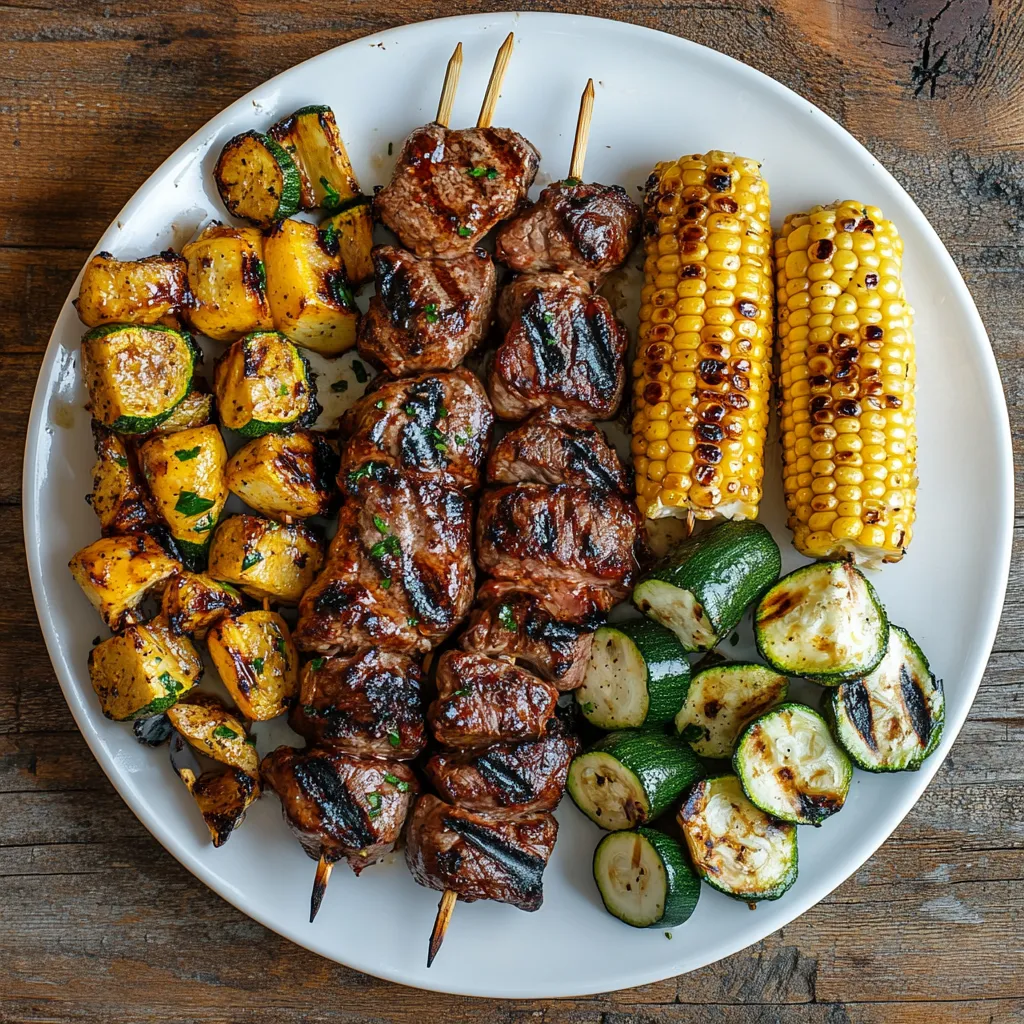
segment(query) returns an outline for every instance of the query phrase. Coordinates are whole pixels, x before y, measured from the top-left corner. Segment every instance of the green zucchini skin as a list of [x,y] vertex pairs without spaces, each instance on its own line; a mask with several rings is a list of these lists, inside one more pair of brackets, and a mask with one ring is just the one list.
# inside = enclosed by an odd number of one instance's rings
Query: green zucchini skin
[[[594,635],[594,652],[582,685],[576,692],[576,699],[585,718],[599,729],[618,729],[664,723],[672,719],[686,695],[690,682],[690,667],[681,644],[671,631],[651,620],[644,619],[601,627]],[[602,657],[611,643],[629,647],[639,662],[635,670],[625,682],[635,701],[634,708],[607,706],[615,701],[615,694],[606,693],[611,683],[604,679]],[[626,673],[629,666],[619,665],[618,671]]]
[[[657,728],[616,731],[603,737],[587,752],[576,757],[571,763],[566,788],[581,811],[606,830],[614,831],[648,823],[658,817],[690,786],[705,774],[702,767],[689,745]],[[588,773],[597,770],[599,777],[610,769],[627,781],[630,792],[625,804],[612,797],[612,787],[605,783],[588,784]],[[591,795],[598,793],[613,800],[609,805],[610,814],[602,813]]]
[[[312,370],[309,360],[300,350],[296,349],[297,354],[303,365],[305,382],[308,388],[308,404],[306,410],[293,420],[267,422],[253,418],[239,428],[230,428],[241,436],[250,439],[258,438],[269,433],[287,433],[297,428],[312,428],[322,412],[322,406],[318,398],[317,373]],[[273,333],[285,340],[278,332],[253,332],[257,333]]]
[[[793,676],[802,676],[819,685],[836,686],[845,681],[863,677],[875,669],[884,655],[888,644],[889,624],[884,607],[870,582],[856,567],[846,561],[827,561],[806,565],[788,574],[765,593],[754,612],[754,633],[758,651],[767,663],[780,672]],[[824,620],[835,638],[831,652],[825,651],[820,642],[825,633]],[[805,643],[804,653],[783,648],[811,638],[819,640],[814,646]],[[818,623],[812,631],[804,627],[801,619]]]
[[[210,542],[209,538],[203,544],[199,544],[179,538],[174,538],[174,542],[178,548],[180,559],[185,567],[189,572],[198,573],[202,572],[206,566]],[[211,528],[210,537],[215,526]]]
[[[682,924],[692,915],[698,903],[700,892],[700,881],[691,868],[679,843],[665,833],[641,825],[634,832],[624,831],[612,832],[604,837],[595,850],[593,861],[593,873],[598,890],[607,911],[630,926],[640,928],[672,928]],[[613,881],[608,875],[611,867],[617,865],[621,867],[627,858],[632,862],[631,848],[628,856],[622,856],[636,842],[643,844],[644,860],[655,859],[664,875],[664,900],[661,914],[646,921],[632,917],[616,906]],[[660,877],[642,879],[633,877],[633,884],[659,884]],[[612,861],[621,848],[620,860]]]
[[[295,214],[300,209],[302,182],[300,173],[290,154],[276,140],[265,134],[251,129],[228,140],[223,148],[214,173],[214,178],[225,207],[234,215],[263,227]],[[232,195],[226,183],[222,181],[220,172],[223,162],[230,159],[233,150],[247,141],[265,149],[276,165],[281,176],[280,195],[276,197],[276,207],[259,218],[248,216],[240,212],[238,200]]]
[[[943,731],[945,705],[942,683],[933,675],[927,659],[916,642],[905,629],[890,623],[889,642],[885,656],[875,670],[864,678],[845,682],[832,691],[830,705],[832,726],[835,737],[857,766],[866,771],[878,773],[918,770],[937,747]],[[879,725],[878,709],[890,713]]]
[[[687,651],[710,650],[738,624],[746,608],[778,579],[781,568],[781,556],[778,546],[767,529],[759,523],[751,521],[729,521],[686,541],[671,552],[664,564],[642,579],[634,590],[633,603],[646,615],[673,629]],[[668,621],[655,602],[655,593],[667,593],[659,584],[690,594],[704,620],[707,634],[702,640],[695,641]]]

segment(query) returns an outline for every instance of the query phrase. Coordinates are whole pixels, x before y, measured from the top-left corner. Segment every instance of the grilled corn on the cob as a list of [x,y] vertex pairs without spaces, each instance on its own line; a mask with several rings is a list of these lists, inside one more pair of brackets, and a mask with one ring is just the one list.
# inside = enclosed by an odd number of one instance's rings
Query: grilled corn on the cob
[[781,403],[785,496],[796,549],[812,558],[848,557],[868,563],[899,561],[911,539],[916,497],[915,362],[911,307],[906,302],[902,280],[902,242],[894,225],[875,207],[844,201],[788,217],[775,246],[778,289]]
[[634,378],[633,450],[639,508],[649,518],[676,516],[755,518],[762,492],[764,447],[768,419],[773,302],[769,190],[756,161],[715,151],[658,164],[649,180],[645,202],[645,276]]

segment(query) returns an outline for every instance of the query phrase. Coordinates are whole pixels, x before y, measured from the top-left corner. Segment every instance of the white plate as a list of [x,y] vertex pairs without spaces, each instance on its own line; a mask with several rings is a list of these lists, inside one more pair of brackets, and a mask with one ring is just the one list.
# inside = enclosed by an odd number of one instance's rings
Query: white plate
[[[134,742],[130,729],[102,718],[87,678],[86,657],[99,623],[65,568],[71,554],[98,534],[96,521],[81,499],[90,487],[91,445],[75,363],[81,328],[68,296],[41,369],[29,426],[24,481],[26,549],[38,613],[57,674],[73,714],[100,764],[143,823],[185,866],[241,910],[301,945],[365,972],[420,987],[491,997],[545,997],[608,991],[677,975],[734,953],[799,916],[855,871],[887,837],[919,797],[964,723],[990,651],[1006,587],[1012,527],[1011,450],[1006,409],[989,342],[967,289],[938,237],[906,193],[853,138],[807,101],[739,62],[672,36],[610,21],[544,14],[469,17],[413,25],[349,43],[280,75],[230,106],[176,151],[134,196],[97,245],[124,257],[141,256],[185,239],[210,215],[223,216],[208,173],[224,141],[241,130],[263,126],[312,101],[332,104],[364,188],[388,179],[388,147],[434,114],[443,69],[456,40],[464,43],[465,61],[453,124],[470,123],[475,117],[495,50],[510,29],[517,40],[497,118],[534,140],[544,156],[542,181],[563,176],[567,168],[579,94],[589,75],[598,83],[586,178],[636,189],[656,160],[717,147],[762,159],[772,189],[774,221],[812,204],[850,196],[881,206],[906,238],[906,289],[917,310],[920,459],[919,521],[908,558],[873,577],[892,618],[913,632],[947,685],[946,731],[939,751],[919,773],[884,778],[857,772],[847,807],[820,829],[800,829],[800,880],[781,901],[750,909],[706,888],[695,915],[667,941],[662,930],[633,931],[604,913],[591,877],[591,856],[600,834],[566,799],[558,813],[562,831],[545,879],[546,903],[535,915],[488,903],[458,906],[443,951],[429,972],[424,955],[438,895],[414,884],[400,857],[357,878],[339,867],[315,925],[306,921],[313,867],[285,827],[274,795],[261,800],[225,848],[214,850],[191,799],[168,768],[166,748],[150,752]],[[799,563],[785,529],[776,444],[762,516],[784,549],[787,570]]]

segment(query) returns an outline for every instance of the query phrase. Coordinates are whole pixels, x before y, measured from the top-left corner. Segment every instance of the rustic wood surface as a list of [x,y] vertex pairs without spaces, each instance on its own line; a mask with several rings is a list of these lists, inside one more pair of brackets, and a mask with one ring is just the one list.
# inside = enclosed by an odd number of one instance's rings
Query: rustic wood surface
[[[73,725],[46,655],[29,597],[19,511],[22,444],[37,368],[63,297],[92,245],[129,196],[182,140],[244,91],[311,55],[366,33],[433,16],[509,8],[495,2],[231,2],[195,0],[180,4],[62,2],[8,0],[0,4],[0,196],[0,373],[6,389],[0,436],[0,534],[7,592],[0,615],[0,1021],[349,1021],[748,1022],[1007,1022],[1024,1020],[1024,601],[1020,528],[1002,628],[978,699],[954,750],[918,806],[873,859],[819,906],[765,941],[710,968],[643,988],[571,1001],[491,1002],[418,993],[338,967],[270,933],[209,892],[153,840],[115,793]],[[1009,0],[592,0],[529,7],[598,14],[673,32],[739,57],[797,90],[840,121],[893,171],[935,225],[967,280],[989,330],[1008,398],[1021,492],[1024,386],[1024,4]],[[970,467],[951,467],[948,499],[954,501]]]

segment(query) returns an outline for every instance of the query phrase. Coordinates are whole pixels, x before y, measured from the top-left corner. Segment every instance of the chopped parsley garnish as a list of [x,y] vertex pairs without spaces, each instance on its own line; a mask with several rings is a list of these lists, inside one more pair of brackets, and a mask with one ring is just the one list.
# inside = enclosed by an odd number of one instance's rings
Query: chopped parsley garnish
[[277,652],[287,659],[286,644],[284,638],[279,636],[275,642],[275,648]]
[[463,225],[459,227],[457,232],[460,237],[471,237],[473,233],[469,227]]
[[551,312],[545,312],[543,315],[544,322],[549,324],[553,322],[555,318]]
[[417,408],[411,404],[407,404],[403,410],[407,415],[411,417],[415,417],[417,413]]
[[595,703],[588,701],[581,705],[581,708],[584,714],[589,714],[593,712],[595,708]]
[[398,747],[401,741],[399,733],[393,730],[388,732],[388,736],[389,742],[392,747]]
[[389,527],[387,522],[383,518],[378,515],[374,515],[373,518],[374,525],[378,531],[383,534],[389,534]]
[[448,437],[436,428],[432,428],[427,432],[436,451],[441,452],[447,451],[448,446],[446,442]]
[[243,741],[248,745],[254,747],[256,746],[256,742],[255,738],[250,736],[246,736]]
[[455,434],[455,440],[458,445],[462,446],[467,443],[467,438],[460,434]]
[[331,391],[338,393],[347,391],[349,385],[347,380],[341,379],[331,384]]
[[319,180],[324,189],[325,193],[322,203],[323,209],[330,210],[337,208],[341,202],[341,196],[325,176],[322,175]]
[[368,461],[349,473],[348,478],[350,484],[353,484],[364,478],[371,477],[378,479],[378,472],[387,468],[384,464]]
[[514,632],[518,631],[517,623],[511,607],[506,604],[502,604],[498,610],[498,620],[505,629]]
[[380,584],[382,589],[389,590],[391,586],[392,581],[390,577],[385,577],[380,580]]
[[371,547],[370,552],[371,557],[379,559],[386,555],[397,556],[401,553],[400,543],[398,537],[392,534],[388,534],[384,539],[378,542]]
[[339,305],[348,310],[354,309],[355,302],[354,295],[344,271],[339,269],[328,273],[325,278],[328,291],[332,299]]
[[372,809],[379,809],[381,805],[381,797],[379,793],[375,791],[371,791],[366,794],[367,802]]
[[308,717],[316,717],[318,713],[316,706],[307,704],[308,705],[303,705],[302,710],[304,714]]
[[245,571],[263,561],[263,555],[258,551],[253,551],[246,554],[243,559],[240,570]]
[[123,467],[128,467],[128,461],[127,457],[120,455],[116,454],[112,456],[113,460],[118,466]]
[[323,247],[332,255],[336,250],[338,242],[338,233],[336,225],[332,223],[320,231],[321,242]]
[[263,674],[265,659],[261,657],[255,657],[252,661],[253,666],[257,674],[259,675]]
[[569,177],[563,180],[563,184],[570,186],[580,185],[581,183],[580,179]]
[[359,359],[354,359],[351,365],[353,373],[358,383],[363,384],[367,382],[369,378],[364,364]]
[[443,405],[438,406],[438,418],[444,419],[448,417],[449,413],[448,409]]
[[543,337],[544,343],[549,346],[553,346],[557,344],[557,340],[552,334],[545,333]]
[[437,311],[437,303],[428,303],[425,307],[426,318],[427,322],[432,324],[437,322],[439,318]]
[[492,167],[487,170],[486,177],[489,180],[494,180],[499,176],[499,172],[494,168]]
[[326,659],[323,657],[318,657],[311,660],[310,663],[311,667],[315,670],[321,669],[325,663]]
[[472,693],[472,689],[469,687],[464,687],[452,692],[452,697],[461,697],[470,695]]
[[179,494],[175,507],[176,512],[187,517],[198,516],[212,508],[215,504],[214,500],[201,497],[197,493],[187,490],[183,490]]
[[177,459],[182,462],[193,460],[197,457],[200,451],[200,446],[196,445],[194,448],[188,449],[176,450],[174,453]]
[[694,723],[691,723],[685,727],[680,736],[685,742],[692,743],[702,740],[706,737],[706,732],[704,728]]
[[158,676],[158,681],[164,685],[165,690],[168,695],[176,694],[184,688],[183,684],[172,677],[170,673],[165,671]]
[[410,627],[414,627],[418,625],[420,621],[418,617],[413,616],[409,616],[407,619],[407,623]]
[[475,166],[466,170],[471,177],[478,178],[483,177],[486,173],[486,168],[482,166]]
[[214,525],[214,518],[211,512],[205,517],[197,521],[192,527],[192,532],[199,533],[204,533],[210,531]]
[[238,734],[236,731],[225,725],[219,725],[213,730],[212,735],[217,738],[226,739],[238,739]]
[[386,773],[384,777],[384,781],[396,787],[401,792],[406,792],[409,788],[409,783],[400,779],[392,773]]
[[289,387],[283,383],[279,385],[278,391],[278,395],[282,397],[286,396],[289,392]]
[[374,403],[376,409],[381,410],[385,408],[385,401],[382,399]]
[[253,276],[255,279],[257,290],[261,293],[265,293],[267,285],[266,269],[263,260],[257,259],[253,266]]

